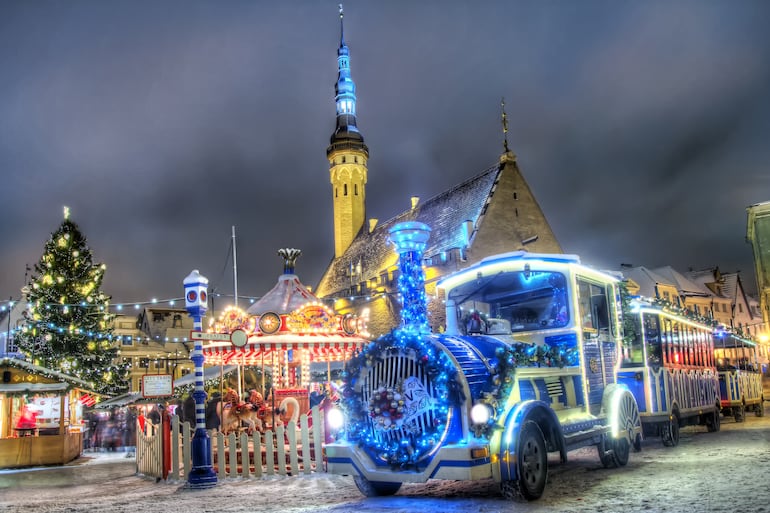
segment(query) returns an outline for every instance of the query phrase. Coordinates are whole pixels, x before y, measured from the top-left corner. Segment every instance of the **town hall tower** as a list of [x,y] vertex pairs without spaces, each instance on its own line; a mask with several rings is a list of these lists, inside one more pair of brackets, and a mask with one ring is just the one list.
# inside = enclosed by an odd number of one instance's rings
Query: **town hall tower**
[[349,51],[344,39],[342,6],[340,4],[340,45],[338,51],[338,78],[335,86],[336,118],[336,128],[331,137],[330,144],[327,149],[327,156],[330,166],[330,180],[332,185],[335,250],[335,258],[342,256],[363,226],[366,214],[365,209],[365,189],[367,181],[367,173],[368,149],[356,124],[356,87],[351,77],[350,68]]

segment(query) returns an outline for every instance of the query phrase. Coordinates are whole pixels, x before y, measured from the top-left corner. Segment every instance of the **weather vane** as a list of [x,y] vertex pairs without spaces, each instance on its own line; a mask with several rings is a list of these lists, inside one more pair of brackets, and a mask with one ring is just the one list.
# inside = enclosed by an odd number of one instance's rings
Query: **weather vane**
[[507,116],[505,110],[505,103],[504,96],[501,100],[502,112],[502,119],[504,138],[504,149],[507,154],[510,151],[508,146],[507,135],[508,131],[508,127]]

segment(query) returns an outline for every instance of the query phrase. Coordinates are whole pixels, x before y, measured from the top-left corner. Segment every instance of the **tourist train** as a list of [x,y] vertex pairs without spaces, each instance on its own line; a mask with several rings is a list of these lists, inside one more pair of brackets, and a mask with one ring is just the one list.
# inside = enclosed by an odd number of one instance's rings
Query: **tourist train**
[[521,251],[489,257],[438,281],[446,307],[446,330],[428,330],[420,253],[430,229],[420,223],[404,223],[393,228],[390,234],[401,256],[399,286],[403,304],[401,326],[374,341],[347,362],[337,439],[325,447],[328,472],[353,476],[358,489],[367,496],[396,494],[403,483],[420,483],[432,479],[467,480],[494,479],[506,498],[532,500],[542,496],[548,477],[548,453],[557,453],[563,462],[574,449],[594,445],[605,468],[626,465],[631,451],[641,450],[643,436],[660,437],[666,446],[677,446],[680,426],[703,425],[710,431],[720,430],[720,412],[742,421],[745,410],[764,414],[761,379],[755,344],[684,314],[625,294],[620,274],[602,272],[582,264],[576,255],[534,254]]
[[618,278],[582,265],[577,256],[513,253],[487,258],[438,282],[446,297],[446,333],[430,333],[426,328],[419,249],[430,228],[417,222],[394,227],[391,235],[401,254],[399,284],[403,302],[401,327],[373,342],[347,363],[347,381],[341,398],[346,424],[338,439],[325,447],[329,473],[352,475],[360,491],[367,496],[394,494],[404,482],[419,483],[431,479],[476,480],[492,478],[499,483],[504,497],[531,500],[542,496],[548,473],[548,453],[556,452],[564,462],[572,449],[595,445],[600,462],[607,467],[626,465],[631,449],[640,450],[643,430],[637,400],[626,386],[615,381],[621,336]]

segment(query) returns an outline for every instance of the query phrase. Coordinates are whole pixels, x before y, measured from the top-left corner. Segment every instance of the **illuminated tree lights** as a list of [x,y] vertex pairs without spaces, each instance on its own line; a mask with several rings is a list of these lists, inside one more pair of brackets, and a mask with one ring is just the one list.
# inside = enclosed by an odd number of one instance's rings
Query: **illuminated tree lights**
[[95,392],[111,395],[127,391],[128,363],[115,364],[119,349],[109,342],[113,315],[109,313],[109,298],[100,290],[106,266],[94,263],[86,240],[75,223],[67,217],[46,243],[41,257],[27,286],[28,309],[23,313],[27,325],[14,337],[21,352],[35,364],[76,377],[90,384]]

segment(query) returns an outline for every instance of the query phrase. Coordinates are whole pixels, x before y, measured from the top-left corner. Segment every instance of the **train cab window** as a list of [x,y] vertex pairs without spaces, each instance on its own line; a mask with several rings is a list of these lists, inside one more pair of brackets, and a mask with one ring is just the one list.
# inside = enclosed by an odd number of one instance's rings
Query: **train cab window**
[[595,284],[582,280],[578,280],[578,285],[579,303],[581,324],[584,332],[589,334],[600,333],[605,333],[609,335],[610,322],[609,309],[609,303],[607,300],[607,293],[605,289]]
[[467,283],[452,290],[448,299],[454,300],[458,308],[458,325],[464,330],[477,332],[476,324],[471,330],[469,322],[474,311],[480,312],[482,322],[481,333],[489,334],[503,332],[512,333],[560,328],[568,326],[570,322],[570,305],[567,294],[567,282],[565,276],[560,273],[553,272],[527,271],[503,272],[488,276],[482,276],[477,280]]

